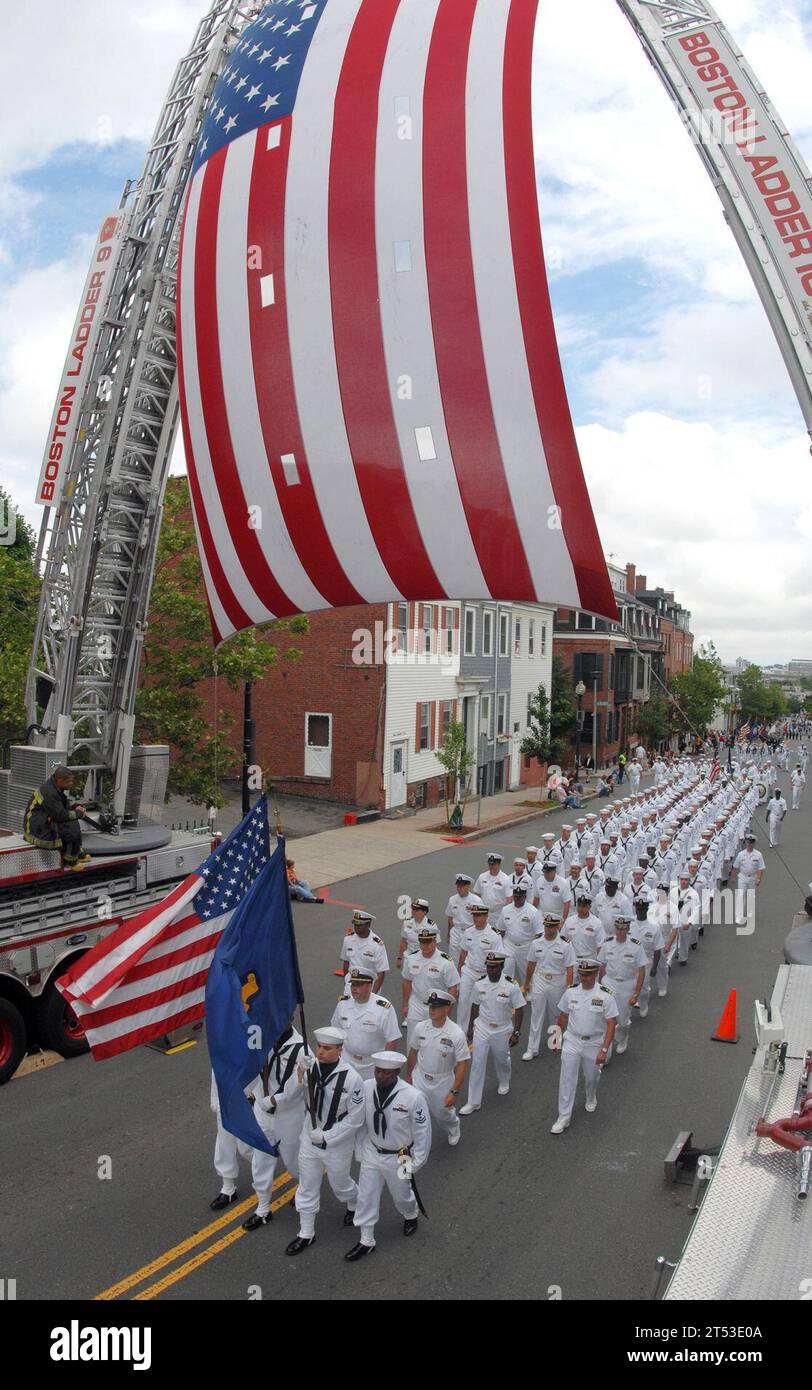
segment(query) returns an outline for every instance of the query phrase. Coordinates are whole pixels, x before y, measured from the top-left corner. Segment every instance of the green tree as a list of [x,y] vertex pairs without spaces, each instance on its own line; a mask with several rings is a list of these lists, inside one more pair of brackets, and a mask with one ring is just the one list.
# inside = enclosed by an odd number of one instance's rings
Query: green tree
[[759,724],[772,722],[786,713],[786,699],[779,685],[765,683],[759,666],[750,664],[741,675],[738,682],[741,699],[741,712],[743,721],[750,719]]
[[[438,760],[445,769],[448,775],[445,780],[446,793],[445,798],[446,824],[451,822],[450,800],[459,803],[462,794],[462,811],[463,821],[469,792],[468,776],[473,760],[473,753],[467,748],[465,726],[462,722],[452,721],[445,735],[442,747],[437,754]],[[449,785],[452,789],[452,796],[449,798]]]
[[668,738],[672,729],[671,708],[659,691],[637,709],[635,719],[637,732],[642,742],[650,747]]
[[23,738],[26,729],[25,686],[28,668],[31,660],[40,588],[40,581],[35,568],[36,545],[33,530],[15,512],[10,495],[0,487],[0,743]]
[[716,708],[722,701],[726,691],[723,667],[713,644],[709,643],[698,650],[694,657],[691,671],[679,673],[672,677],[671,689],[678,703],[674,708],[675,726],[682,731],[692,733],[695,729],[704,737],[711,722]]
[[[529,702],[527,732],[520,745],[521,753],[528,757],[537,759],[541,766],[551,760],[550,704],[544,684],[540,684],[534,698]],[[540,784],[540,798],[544,797],[544,787]]]
[[576,703],[573,687],[569,673],[559,657],[553,657],[552,668],[550,702],[550,762],[561,763],[567,753],[576,720]]
[[235,720],[223,710],[213,708],[208,684],[216,676],[234,691],[259,678],[279,659],[296,660],[301,652],[292,646],[281,650],[267,636],[306,632],[309,625],[306,617],[297,617],[237,634],[214,651],[186,479],[173,477],[167,487],[152,590],[142,676],[136,711],[139,737],[148,742],[167,742],[173,751],[168,788],[198,804],[222,804],[218,779],[237,770],[242,759],[228,738]]

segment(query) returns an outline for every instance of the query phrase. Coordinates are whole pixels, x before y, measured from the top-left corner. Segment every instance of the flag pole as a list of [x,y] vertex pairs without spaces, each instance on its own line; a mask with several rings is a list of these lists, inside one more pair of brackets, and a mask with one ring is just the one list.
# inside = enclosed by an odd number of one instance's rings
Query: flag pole
[[[317,1128],[315,1108],[315,1101],[314,1084],[312,1074],[312,1068],[308,1068],[307,1075],[308,1101],[307,1108],[310,1118],[312,1129]],[[301,1032],[306,1052],[310,1051],[303,1001],[299,1003],[299,1016]]]

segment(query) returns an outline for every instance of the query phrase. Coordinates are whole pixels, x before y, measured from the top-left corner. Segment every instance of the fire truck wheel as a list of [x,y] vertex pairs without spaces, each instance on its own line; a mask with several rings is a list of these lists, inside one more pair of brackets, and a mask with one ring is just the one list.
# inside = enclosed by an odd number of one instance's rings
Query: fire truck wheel
[[86,1053],[89,1046],[83,1030],[73,1011],[53,984],[47,986],[38,1004],[38,1028],[40,1039],[44,1046],[52,1049],[65,1058],[72,1058]]
[[26,1046],[26,1029],[23,1017],[19,1010],[7,1000],[0,998],[0,1085],[8,1081],[17,1069],[25,1054]]

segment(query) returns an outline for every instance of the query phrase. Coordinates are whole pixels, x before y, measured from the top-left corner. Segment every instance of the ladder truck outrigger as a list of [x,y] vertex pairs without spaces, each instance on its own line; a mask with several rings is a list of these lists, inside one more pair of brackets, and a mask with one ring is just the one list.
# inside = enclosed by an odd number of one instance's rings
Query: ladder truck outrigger
[[[38,547],[42,587],[26,695],[28,730],[24,741],[10,747],[9,766],[0,775],[0,874],[0,1084],[9,1079],[35,1040],[69,1058],[87,1050],[83,1033],[53,982],[76,960],[123,920],[158,900],[202,862],[210,850],[209,835],[171,831],[160,824],[170,756],[167,747],[134,745],[135,703],[164,492],[178,423],[176,300],[181,211],[201,123],[217,77],[247,24],[263,7],[238,0],[213,0],[175,73],[138,181],[126,184],[118,211],[104,220],[91,261],[49,433],[36,500],[45,506]],[[21,835],[23,812],[33,790],[45,781],[59,762],[71,765],[83,787],[82,799],[104,831],[83,837],[91,862],[81,875],[62,872],[57,854],[29,846]]]
[[[213,0],[175,74],[139,179],[126,187],[118,211],[104,221],[94,253],[54,411],[37,495],[45,508],[38,550],[42,589],[26,695],[28,729],[25,741],[10,748],[10,766],[0,776],[0,853],[0,1084],[10,1078],[33,1038],[70,1057],[86,1049],[83,1037],[53,982],[83,953],[126,918],[158,899],[202,861],[210,846],[198,836],[172,833],[160,824],[170,750],[134,744],[135,702],[165,485],[178,423],[176,296],[181,210],[203,116],[218,76],[245,28],[264,9],[261,0]],[[713,9],[701,0],[617,0],[681,114],[716,188],[783,354],[808,429],[812,432],[812,189],[808,172],[774,109]],[[56,856],[28,845],[19,832],[28,798],[60,762],[69,762],[85,779],[82,801],[102,810],[104,830],[84,840],[93,862],[82,875],[65,874],[52,863]]]

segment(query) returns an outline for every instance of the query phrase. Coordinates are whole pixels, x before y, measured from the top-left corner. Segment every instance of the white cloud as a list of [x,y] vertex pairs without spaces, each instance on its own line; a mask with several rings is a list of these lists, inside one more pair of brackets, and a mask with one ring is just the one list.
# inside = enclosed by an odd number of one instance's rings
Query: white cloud
[[692,613],[694,632],[710,634],[726,661],[743,654],[763,663],[800,656],[809,646],[812,629],[812,592],[809,585],[808,540],[809,451],[806,437],[798,434],[765,441],[753,430],[676,420],[657,412],[633,414],[618,431],[592,424],[577,430],[587,480],[605,548],[621,563],[631,559],[650,584],[672,590]]
[[42,512],[33,502],[47,431],[91,250],[92,240],[82,241],[69,258],[24,274],[0,292],[0,477],[26,519],[38,526]]
[[[147,140],[151,134],[176,64],[188,47],[207,6],[199,0],[140,0],[136,3],[112,3],[106,0],[48,0],[44,3],[17,5],[6,28],[0,66],[0,126],[4,135],[0,151],[0,178],[6,179],[26,169],[35,168],[64,145],[77,141],[105,144],[123,139]],[[32,64],[37,64],[36,80],[32,80]]]

